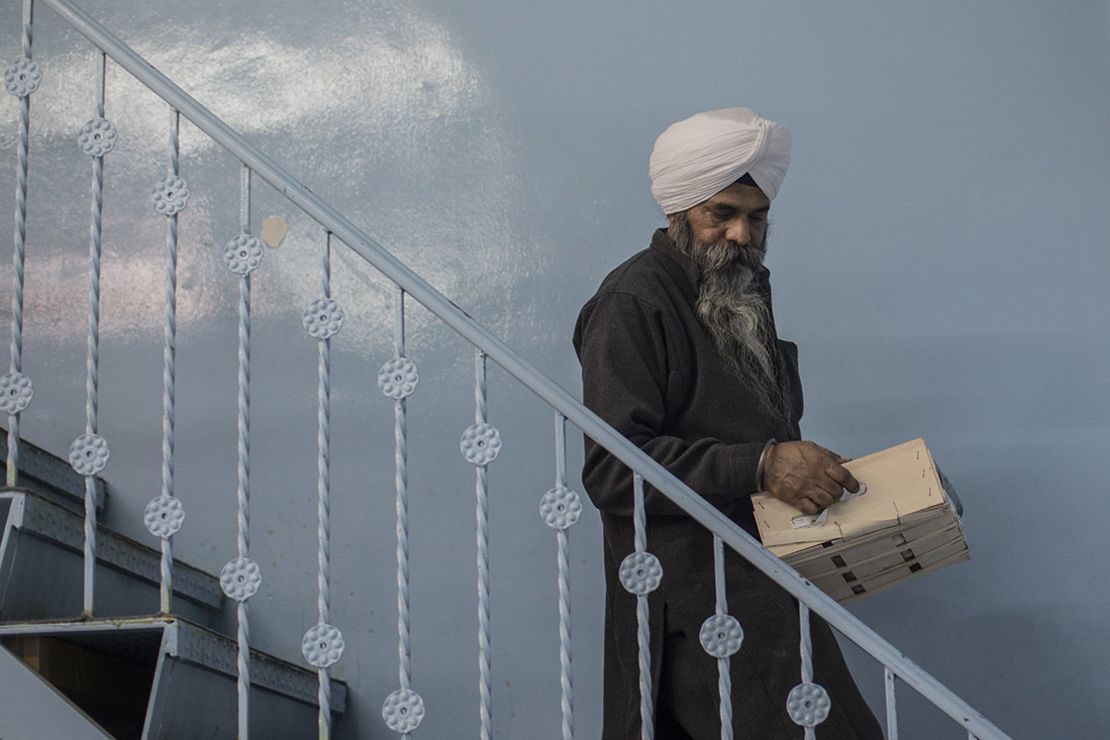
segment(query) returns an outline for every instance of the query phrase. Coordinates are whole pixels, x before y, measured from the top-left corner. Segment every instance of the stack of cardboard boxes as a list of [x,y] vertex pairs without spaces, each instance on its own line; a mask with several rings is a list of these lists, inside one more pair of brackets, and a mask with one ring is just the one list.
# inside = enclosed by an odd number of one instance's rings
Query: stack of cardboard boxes
[[807,517],[788,504],[762,493],[752,496],[755,516],[763,544],[834,599],[843,602],[889,587],[908,578],[971,557],[960,521],[961,508],[953,490],[935,464],[922,438],[844,464],[862,485],[860,495],[846,494],[843,499],[815,517]]

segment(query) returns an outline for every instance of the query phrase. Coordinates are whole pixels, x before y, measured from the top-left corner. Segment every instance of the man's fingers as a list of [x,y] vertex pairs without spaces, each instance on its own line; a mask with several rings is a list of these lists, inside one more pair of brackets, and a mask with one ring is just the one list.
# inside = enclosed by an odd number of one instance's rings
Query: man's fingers
[[808,498],[803,496],[797,499],[792,504],[803,513],[810,516],[818,514],[821,510],[821,508]]
[[842,492],[838,487],[830,486],[830,490],[823,487],[818,487],[808,490],[805,495],[810,499],[821,509],[827,508],[838,501]]
[[825,472],[828,477],[840,487],[854,493],[859,492],[859,483],[849,471],[840,464],[826,466]]
[[804,492],[795,490],[787,492],[785,490],[775,497],[798,509],[803,513],[809,515],[817,514],[823,508],[810,499],[808,491]]

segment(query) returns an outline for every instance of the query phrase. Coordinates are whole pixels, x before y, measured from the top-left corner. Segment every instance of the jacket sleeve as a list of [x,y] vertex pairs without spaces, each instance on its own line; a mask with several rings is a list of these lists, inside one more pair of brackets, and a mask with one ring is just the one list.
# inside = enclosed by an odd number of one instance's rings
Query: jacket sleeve
[[[705,499],[726,513],[732,510],[734,499],[753,493],[755,470],[762,443],[727,444],[713,438],[683,439],[666,432],[668,382],[674,369],[669,361],[663,312],[628,293],[607,293],[598,296],[582,310],[575,333],[575,345],[582,367],[584,404]],[[633,477],[630,469],[587,437],[582,483],[598,509],[614,515],[631,516],[633,512]],[[651,486],[645,485],[645,505],[648,515],[685,515],[684,511]]]

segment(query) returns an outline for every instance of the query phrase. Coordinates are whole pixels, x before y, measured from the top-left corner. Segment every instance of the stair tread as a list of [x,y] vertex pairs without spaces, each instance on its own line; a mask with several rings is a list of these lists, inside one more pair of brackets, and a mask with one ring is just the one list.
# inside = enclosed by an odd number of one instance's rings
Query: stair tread
[[[84,520],[82,516],[58,504],[36,491],[20,487],[2,487],[0,491],[0,498],[21,498],[21,510],[13,513],[16,518],[13,524],[21,531],[80,552],[84,545]],[[160,583],[161,552],[147,545],[131,539],[104,525],[97,523],[97,559],[100,563],[108,565],[154,583]],[[175,594],[213,610],[219,610],[223,597],[217,576],[175,558],[173,566],[173,584]]]
[[[180,617],[154,614],[123,618],[58,620],[50,619],[0,622],[0,638],[23,636],[50,636],[80,642],[101,652],[118,655],[133,654],[140,651],[149,654],[153,647],[165,652],[171,657],[232,677],[236,675],[238,649],[236,641],[219,633]],[[250,672],[252,684],[310,704],[316,703],[318,682],[316,670],[294,664],[252,647]],[[341,715],[346,709],[347,686],[345,681],[332,678],[332,711]]]
[[[42,491],[36,491],[53,501],[73,510],[83,509],[85,494],[85,477],[77,473],[68,461],[33,444],[21,437],[19,448],[19,482],[24,488],[29,486]],[[103,510],[108,498],[109,486],[103,478],[94,475],[94,495],[98,510]],[[0,468],[5,470],[8,451],[8,431],[0,427]]]

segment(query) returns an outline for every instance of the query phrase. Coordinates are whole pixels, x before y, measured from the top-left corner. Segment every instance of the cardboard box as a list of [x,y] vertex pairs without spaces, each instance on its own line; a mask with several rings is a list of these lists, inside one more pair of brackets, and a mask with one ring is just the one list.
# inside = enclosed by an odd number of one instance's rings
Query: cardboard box
[[847,496],[816,517],[807,517],[791,506],[763,493],[752,496],[756,521],[763,544],[832,597],[843,603],[888,587],[912,577],[971,557],[960,520],[961,508],[949,483],[938,469],[922,438],[845,463],[846,467],[863,486],[861,495]]

